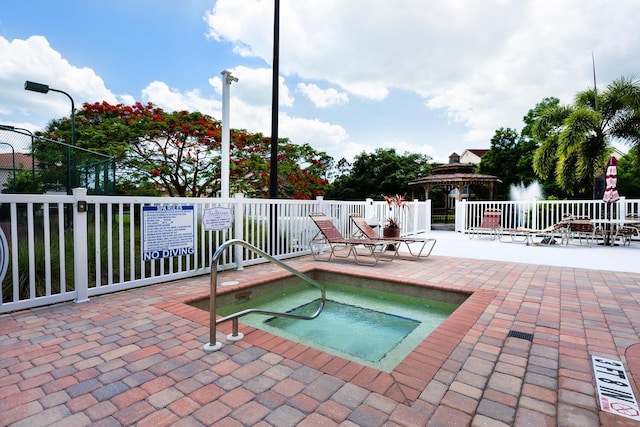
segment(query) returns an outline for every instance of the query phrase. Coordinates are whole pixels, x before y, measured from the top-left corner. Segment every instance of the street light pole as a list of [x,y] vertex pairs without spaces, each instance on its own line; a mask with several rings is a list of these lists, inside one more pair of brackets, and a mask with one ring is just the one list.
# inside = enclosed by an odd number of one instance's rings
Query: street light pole
[[[52,88],[45,84],[29,81],[25,81],[24,89],[30,91],[47,94],[49,91],[61,93],[67,96],[71,102],[71,146],[75,147],[75,104],[73,99],[69,93],[61,90]],[[67,146],[67,194],[72,194],[71,187],[72,187],[71,176],[71,148]]]
[[[271,142],[270,176],[269,197],[276,200],[278,196],[278,115],[279,93],[279,47],[280,17],[280,0],[274,0],[274,15],[273,38],[272,103]],[[270,211],[270,255],[277,255],[278,231],[278,207],[276,202],[272,200]]]
[[221,153],[221,198],[229,198],[230,152],[230,87],[232,82],[238,82],[238,78],[232,76],[228,70],[226,70],[221,72],[223,77],[222,100],[222,130]]
[[272,121],[271,134],[270,189],[269,197],[275,200],[278,196],[278,131],[278,115],[279,93],[279,26],[280,4],[279,0],[275,0],[274,5],[273,49],[272,80]]
[[52,88],[45,84],[37,83],[29,81],[26,81],[24,86],[25,90],[27,90],[47,94],[49,91],[61,93],[67,96],[71,103],[71,118],[72,122],[71,141],[71,145],[75,147],[75,104],[73,99],[70,94],[64,91],[58,89]]

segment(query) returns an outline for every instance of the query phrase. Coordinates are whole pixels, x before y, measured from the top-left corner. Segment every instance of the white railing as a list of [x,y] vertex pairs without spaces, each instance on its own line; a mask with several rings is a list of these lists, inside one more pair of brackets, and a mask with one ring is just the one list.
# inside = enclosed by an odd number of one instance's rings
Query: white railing
[[471,228],[480,226],[485,209],[501,209],[501,228],[508,230],[522,227],[539,230],[556,224],[568,216],[590,218],[596,225],[599,220],[623,219],[629,216],[640,214],[640,200],[628,200],[623,197],[617,202],[609,205],[601,200],[546,200],[524,201],[461,201],[456,204],[455,215],[455,231],[465,232]]
[[[349,214],[359,214],[383,222],[387,215],[387,203],[369,200],[362,202],[329,201],[321,198],[312,201],[288,200],[246,199],[241,196],[225,199],[132,197],[95,196],[86,194],[85,189],[74,189],[74,195],[28,195],[0,194],[0,223],[8,244],[7,253],[0,252],[0,270],[5,256],[8,262],[0,294],[0,313],[67,301],[85,301],[92,296],[209,273],[211,258],[217,247],[229,239],[241,239],[279,259],[309,254],[309,242],[317,231],[308,215],[314,211],[328,214],[344,235],[352,234]],[[193,250],[191,254],[144,261],[142,254],[144,242],[141,230],[144,225],[143,206],[191,205],[197,220]],[[405,236],[430,230],[431,203],[414,201],[409,208],[398,212]],[[213,207],[230,208],[234,215],[231,227],[215,231],[205,230],[201,222],[204,210]],[[241,268],[248,265],[264,262],[262,258],[239,247],[224,254],[219,261],[219,269]]]

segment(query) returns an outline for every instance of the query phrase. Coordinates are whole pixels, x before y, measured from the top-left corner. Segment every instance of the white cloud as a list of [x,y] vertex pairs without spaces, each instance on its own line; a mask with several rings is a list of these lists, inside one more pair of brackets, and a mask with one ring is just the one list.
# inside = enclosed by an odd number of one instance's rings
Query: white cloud
[[331,88],[324,90],[320,89],[317,85],[311,84],[299,83],[296,88],[315,104],[314,105],[319,108],[325,108],[337,105],[343,105],[348,103],[349,99],[347,94]]
[[[236,98],[253,105],[271,108],[272,100],[272,82],[273,74],[271,69],[263,68],[254,69],[243,66],[239,66],[228,70],[238,81],[231,84],[231,95]],[[279,94],[278,98],[280,106],[294,106],[295,99],[291,96],[284,77],[279,76]],[[219,74],[209,79],[209,83],[221,96],[222,92],[222,80]]]
[[[252,70],[242,67],[230,70],[234,77],[238,77],[239,81],[231,84],[230,95],[230,127],[238,129],[246,129],[252,132],[259,132],[270,136],[271,124],[271,106],[265,97],[256,96],[255,92],[270,92],[270,83],[264,79],[264,70]],[[351,143],[344,128],[315,119],[292,117],[282,112],[279,115],[279,138],[285,137],[297,144],[308,143],[319,151],[333,152],[345,150],[350,153],[356,154],[366,147]],[[183,93],[168,87],[164,82],[152,82],[142,91],[145,102],[150,101],[167,111],[184,110],[197,110],[219,119],[221,115],[221,101],[204,99],[198,91]],[[222,77],[214,76],[208,81],[220,95],[222,90]],[[286,88],[283,84],[284,100],[289,99]]]
[[279,133],[280,137],[287,137],[297,144],[302,144],[307,143],[318,150],[328,152],[345,149],[349,150],[351,142],[345,129],[340,126],[334,125],[315,119],[304,119],[292,117],[281,113],[279,120],[279,128],[283,130]]
[[[284,112],[279,112],[278,132],[279,138],[286,138],[297,144],[309,143],[315,150],[327,152],[331,155],[344,152],[343,156],[352,156],[367,148],[351,141],[347,131],[341,126],[316,119],[310,119],[298,117],[293,117]],[[230,102],[230,128],[246,129],[252,132],[260,132],[267,136],[271,134],[271,108],[266,108],[250,104],[239,98],[233,98],[233,91]]]
[[209,115],[213,111],[217,112],[221,111],[221,105],[220,101],[206,99],[202,97],[199,91],[195,89],[184,93],[170,88],[165,82],[154,81],[142,90],[143,102],[151,102],[167,111],[180,111],[184,110],[191,111],[195,110],[208,113]]
[[[522,117],[545,97],[554,96],[569,104],[576,93],[592,86],[591,52],[595,54],[598,83],[601,88],[618,76],[638,74],[640,67],[640,35],[636,23],[640,8],[638,0],[619,0],[613,5],[597,0],[486,0],[482,2],[466,0],[400,0],[373,3],[369,0],[307,0],[281,2],[279,102],[281,107],[279,135],[298,143],[307,142],[338,159],[382,147],[424,153],[442,161],[453,151],[487,147],[496,129],[503,127],[522,128]],[[78,108],[83,102],[100,100],[130,104],[139,99],[150,101],[167,110],[198,110],[220,119],[222,78],[215,73],[206,82],[184,79],[186,63],[174,75],[169,65],[135,88],[121,83],[123,94],[115,94],[93,69],[74,66],[43,36],[33,36],[24,40],[0,38],[0,100],[0,124],[31,123],[43,125],[52,118],[69,114],[69,101],[62,95],[24,92],[24,80],[41,82],[71,93]],[[271,125],[272,35],[273,2],[265,0],[216,0],[215,7],[203,17],[209,28],[207,46],[214,52],[212,65],[224,64],[240,81],[231,85],[231,126],[269,135]],[[126,75],[132,70],[113,70],[111,76]],[[227,56],[229,46],[242,56]],[[411,107],[397,101],[413,99]],[[424,104],[414,103],[417,96],[424,100]]]
[[[392,2],[373,2],[366,0],[309,0],[302,2],[285,2],[281,4],[280,29],[280,70],[286,76],[297,76],[300,80],[319,81],[342,88],[348,94],[378,101],[386,100],[390,92],[397,89],[412,91],[423,96],[428,109],[445,111],[448,117],[468,127],[465,137],[469,144],[482,142],[486,147],[494,131],[501,127],[522,128],[522,116],[545,97],[555,96],[568,104],[575,93],[591,86],[591,51],[595,52],[596,60],[613,66],[603,66],[600,78],[606,83],[619,76],[636,73],[640,65],[636,19],[640,14],[640,3],[632,0],[618,1],[615,5],[599,1],[570,0],[559,2],[549,0],[507,1],[432,0],[426,6],[422,0],[399,0]],[[206,19],[217,39],[234,44],[238,49],[271,63],[271,51],[273,4],[262,0],[218,0],[215,8]]]
[[52,48],[46,38],[39,36],[33,36],[25,40],[18,39],[10,41],[0,36],[0,55],[3,59],[0,63],[0,96],[4,105],[1,115],[12,115],[14,121],[22,120],[43,125],[52,117],[70,116],[70,100],[63,94],[52,92],[45,94],[24,91],[25,80],[46,84],[53,88],[66,92],[72,97],[76,108],[80,108],[82,103],[98,99],[116,103],[118,98],[106,88],[102,79],[92,69],[75,67],[62,57],[60,53]]

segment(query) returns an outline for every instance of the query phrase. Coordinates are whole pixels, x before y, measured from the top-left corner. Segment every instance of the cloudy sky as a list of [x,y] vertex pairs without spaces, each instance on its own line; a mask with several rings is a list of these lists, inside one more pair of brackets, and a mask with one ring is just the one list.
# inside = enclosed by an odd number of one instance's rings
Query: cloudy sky
[[[279,136],[298,144],[307,143],[339,160],[381,147],[426,154],[443,163],[454,150],[460,154],[467,148],[488,148],[495,130],[503,126],[521,130],[523,116],[545,97],[554,96],[569,104],[577,92],[593,86],[592,53],[594,57],[598,86],[603,88],[617,77],[640,75],[640,1],[628,0],[280,0],[280,81]],[[0,13],[0,124],[39,129],[52,119],[70,115],[70,102],[63,94],[25,92],[24,80],[44,83],[71,94],[76,104],[106,100],[111,103],[151,102],[167,110],[199,110],[221,120],[221,71],[228,70],[240,80],[231,86],[231,127],[271,134],[271,65],[273,53],[273,0],[112,0],[103,2],[80,0],[4,0]]]

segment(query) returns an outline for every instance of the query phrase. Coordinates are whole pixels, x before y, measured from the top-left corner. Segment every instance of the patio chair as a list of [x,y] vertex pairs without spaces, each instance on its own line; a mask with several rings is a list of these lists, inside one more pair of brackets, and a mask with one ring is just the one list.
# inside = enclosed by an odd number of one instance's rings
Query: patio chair
[[[371,239],[349,238],[344,237],[325,214],[319,213],[312,213],[308,215],[312,220],[319,230],[309,243],[314,260],[329,262],[333,257],[340,258],[349,258],[352,254],[356,262],[361,265],[375,266],[380,259],[387,261],[391,261],[393,257],[381,257],[390,241],[386,239]],[[317,255],[321,252],[316,248],[319,245],[329,245],[329,254],[328,259],[322,259]],[[358,248],[365,248],[364,253],[358,251]],[[339,252],[346,249],[346,255]]]
[[623,246],[630,246],[632,239],[640,237],[640,230],[637,226],[633,225],[626,225],[626,224],[615,229],[615,233],[611,237],[612,241],[615,246],[615,241],[619,239]]
[[[394,247],[395,251],[394,256],[402,258],[399,254],[399,249],[402,244],[406,245],[410,256],[406,259],[415,260],[428,257],[436,243],[436,239],[415,237],[409,237],[387,238],[379,235],[367,222],[361,215],[350,215],[351,220],[362,236],[367,239],[377,240],[382,239],[388,241],[393,241],[400,242],[400,244],[395,244]],[[416,244],[418,250],[414,251],[411,246],[412,244]]]
[[623,244],[629,247],[633,239],[640,237],[640,216],[633,214],[627,216],[622,226],[617,229],[615,237],[620,238]]
[[470,239],[484,235],[488,235],[492,240],[500,236],[501,222],[501,209],[488,209],[484,211],[480,226],[474,227],[470,227],[467,231]]
[[581,246],[584,239],[588,247],[591,245],[591,241],[596,239],[599,230],[594,225],[592,221],[589,217],[569,217],[562,220],[567,223],[567,235],[566,244],[569,244],[570,240],[577,238]]

